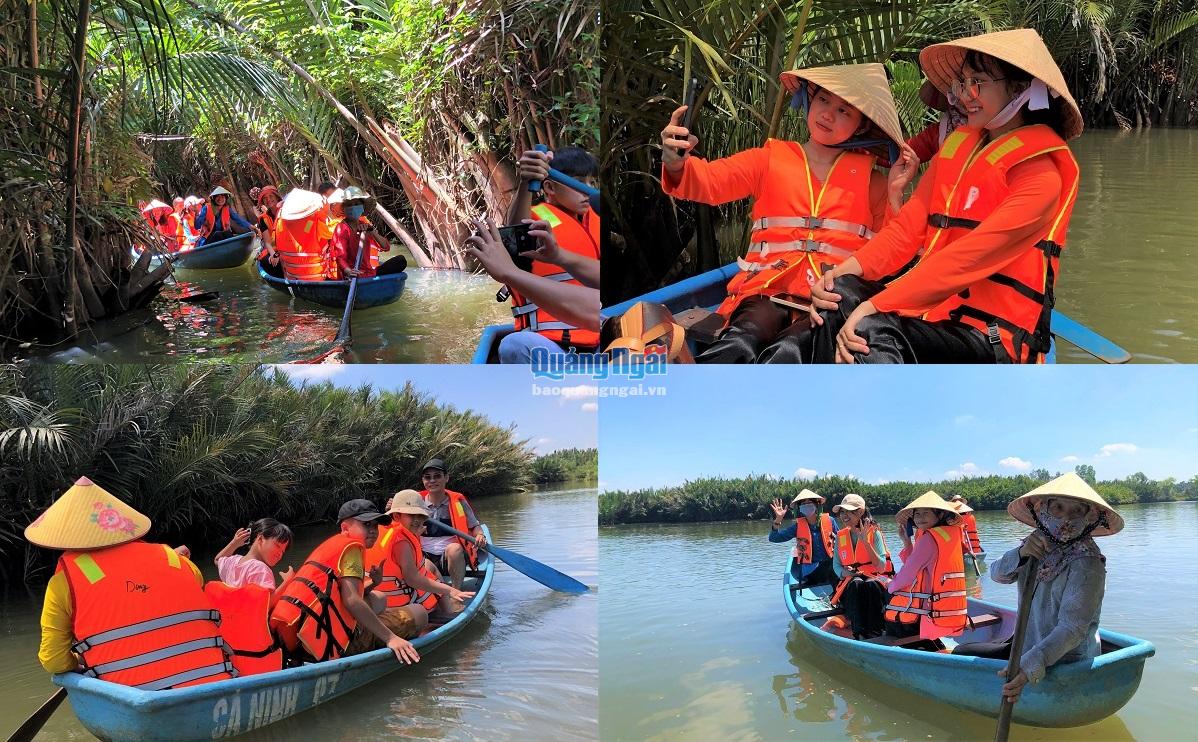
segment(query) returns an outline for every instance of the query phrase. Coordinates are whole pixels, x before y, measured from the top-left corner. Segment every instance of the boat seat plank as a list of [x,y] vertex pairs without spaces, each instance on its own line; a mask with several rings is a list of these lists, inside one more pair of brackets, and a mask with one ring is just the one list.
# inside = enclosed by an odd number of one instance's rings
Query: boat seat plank
[[843,614],[843,611],[840,607],[827,610],[811,612],[803,615],[803,619],[806,621],[813,621],[827,618]]
[[977,629],[1001,623],[1002,618],[995,614],[986,613],[988,614],[981,614],[969,617],[968,629]]

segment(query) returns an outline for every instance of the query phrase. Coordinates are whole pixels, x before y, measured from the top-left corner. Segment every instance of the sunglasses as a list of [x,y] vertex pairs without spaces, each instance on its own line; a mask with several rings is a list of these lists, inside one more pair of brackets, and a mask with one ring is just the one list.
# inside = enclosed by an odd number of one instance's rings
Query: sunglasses
[[994,82],[1004,81],[1007,78],[995,78],[991,80],[981,80],[969,77],[962,80],[952,82],[950,89],[951,93],[958,99],[967,98],[977,98],[980,94],[982,85]]

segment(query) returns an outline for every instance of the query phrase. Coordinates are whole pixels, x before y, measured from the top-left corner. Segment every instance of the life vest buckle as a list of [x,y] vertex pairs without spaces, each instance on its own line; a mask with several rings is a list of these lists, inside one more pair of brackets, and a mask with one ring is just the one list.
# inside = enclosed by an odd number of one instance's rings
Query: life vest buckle
[[996,322],[992,322],[987,325],[987,332],[988,340],[991,345],[1000,345],[1002,341],[999,332],[998,324]]

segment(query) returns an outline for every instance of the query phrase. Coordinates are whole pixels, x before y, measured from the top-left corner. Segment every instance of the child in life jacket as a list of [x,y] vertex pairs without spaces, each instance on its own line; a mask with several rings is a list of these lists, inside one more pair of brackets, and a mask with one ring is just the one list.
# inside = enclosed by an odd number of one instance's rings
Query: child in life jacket
[[[809,362],[870,363],[1041,363],[1051,347],[1051,318],[1056,278],[1079,183],[1079,170],[1066,142],[1082,132],[1082,116],[1046,46],[1034,29],[1015,29],[929,46],[920,53],[921,64],[930,81],[966,109],[968,123],[948,135],[908,203],[883,231],[823,277],[812,289],[811,321],[816,326],[802,355]],[[914,266],[889,283],[884,280],[918,257]]]
[[[903,565],[886,587],[891,596],[883,615],[886,635],[900,638],[918,636],[927,641],[908,647],[935,650],[943,647],[937,642],[941,637],[958,635],[964,630],[967,616],[967,600],[961,543],[962,533],[954,506],[930,490],[914,500],[896,514],[900,537],[904,546],[900,553]],[[914,542],[907,532],[908,521],[914,525],[916,534]]]
[[[752,229],[748,253],[738,261],[741,271],[727,284],[727,296],[717,311],[728,320],[719,340],[697,358],[699,362],[744,363],[772,359],[773,353],[762,353],[790,324],[789,309],[770,300],[776,296],[807,303],[810,287],[828,267],[848,258],[881,228],[915,171],[918,162],[905,143],[884,68],[879,64],[857,64],[795,70],[783,73],[780,80],[794,96],[792,106],[805,111],[809,138],[803,143],[769,138],[765,145],[710,162],[690,154],[699,139],[681,124],[687,106],[677,108],[662,133],[663,157],[662,190],[674,197],[715,205],[752,197]],[[874,165],[880,161],[896,163],[890,182]]]
[[[273,591],[277,588],[272,570],[281,560],[292,540],[292,532],[288,526],[272,518],[263,518],[252,522],[245,528],[238,529],[232,539],[214,558],[220,580],[233,588],[248,584],[256,584]],[[279,574],[284,585],[294,574],[294,569],[289,568]],[[249,548],[244,556],[234,553],[248,543]]]

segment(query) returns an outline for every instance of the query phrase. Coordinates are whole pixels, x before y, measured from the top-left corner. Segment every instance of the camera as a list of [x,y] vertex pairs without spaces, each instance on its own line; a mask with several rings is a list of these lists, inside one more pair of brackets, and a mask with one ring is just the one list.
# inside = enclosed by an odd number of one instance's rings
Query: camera
[[516,266],[526,272],[532,272],[532,259],[519,254],[532,251],[538,249],[538,240],[528,234],[532,226],[528,224],[519,224],[499,227],[499,233],[503,244]]

